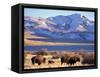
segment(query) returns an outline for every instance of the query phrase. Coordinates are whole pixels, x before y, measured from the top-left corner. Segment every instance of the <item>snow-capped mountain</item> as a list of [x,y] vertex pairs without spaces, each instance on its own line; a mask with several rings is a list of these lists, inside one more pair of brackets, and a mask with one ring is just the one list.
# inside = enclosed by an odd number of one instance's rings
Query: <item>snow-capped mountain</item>
[[82,16],[79,14],[74,14],[66,16],[60,15],[53,17],[49,17],[45,19],[40,17],[36,18],[32,17],[28,17],[28,16],[24,18],[25,31],[29,31],[37,35],[43,36],[51,38],[64,39],[79,40],[77,39],[81,40],[85,40],[94,41],[94,27],[95,25],[93,21],[84,16]]

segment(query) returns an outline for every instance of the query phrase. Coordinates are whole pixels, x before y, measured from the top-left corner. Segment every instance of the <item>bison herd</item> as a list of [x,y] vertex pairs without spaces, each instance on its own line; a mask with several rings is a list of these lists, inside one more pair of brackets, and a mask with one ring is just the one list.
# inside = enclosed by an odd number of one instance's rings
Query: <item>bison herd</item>
[[[92,56],[93,57],[89,56],[85,56],[83,57],[75,55],[76,56],[71,56],[65,55],[67,56],[62,56],[58,57],[60,60],[61,65],[64,64],[73,65],[77,63],[78,62],[82,63],[83,64],[87,63],[88,64],[94,64],[94,57]],[[53,57],[49,60],[47,60],[44,56],[40,55],[37,55],[31,58],[32,65],[33,64],[38,63],[36,64],[41,65],[43,63],[44,65],[47,61],[48,64],[52,64],[56,62],[55,61],[54,62],[52,58],[54,57],[52,56]],[[57,59],[57,58],[56,57],[56,59]]]
[[61,59],[61,64],[65,63],[70,65],[74,65],[76,62],[80,62],[80,58],[76,56],[70,57],[62,56]]

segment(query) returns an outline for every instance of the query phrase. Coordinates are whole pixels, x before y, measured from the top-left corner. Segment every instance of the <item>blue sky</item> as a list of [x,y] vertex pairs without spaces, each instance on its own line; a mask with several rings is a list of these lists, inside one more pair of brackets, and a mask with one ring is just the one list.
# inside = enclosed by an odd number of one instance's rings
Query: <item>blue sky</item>
[[58,15],[62,15],[67,16],[68,15],[75,14],[75,13],[83,15],[89,18],[90,19],[94,20],[94,12],[90,12],[86,11],[82,12],[83,11],[78,11],[64,10],[58,10],[48,9],[44,9],[30,8],[25,8],[24,11],[24,16],[29,16],[36,17],[40,17],[44,18],[57,16]]

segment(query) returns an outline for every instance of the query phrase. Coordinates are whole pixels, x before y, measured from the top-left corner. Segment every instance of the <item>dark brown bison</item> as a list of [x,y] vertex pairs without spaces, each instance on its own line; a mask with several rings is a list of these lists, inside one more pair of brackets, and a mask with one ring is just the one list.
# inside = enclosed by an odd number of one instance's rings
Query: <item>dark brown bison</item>
[[95,64],[95,60],[94,53],[87,53],[89,54],[85,54],[83,57],[83,59],[82,64]]
[[54,55],[53,54],[52,59],[59,59],[59,56],[58,55]]
[[61,59],[61,66],[62,64],[67,62],[69,58],[69,56],[65,55],[67,56],[62,56]]
[[47,58],[42,57],[44,56],[38,55],[36,56],[35,56],[31,58],[32,64],[38,63],[36,64],[40,65],[41,63],[45,63],[46,59]]
[[68,64],[73,65],[77,62],[80,62],[80,57],[76,56],[71,57],[69,56],[62,56],[61,59],[61,64],[65,63]]
[[55,63],[53,60],[48,60],[48,64],[51,64]]
[[76,56],[72,57],[70,57],[67,62],[67,64],[73,65],[77,62],[80,62],[80,58]]

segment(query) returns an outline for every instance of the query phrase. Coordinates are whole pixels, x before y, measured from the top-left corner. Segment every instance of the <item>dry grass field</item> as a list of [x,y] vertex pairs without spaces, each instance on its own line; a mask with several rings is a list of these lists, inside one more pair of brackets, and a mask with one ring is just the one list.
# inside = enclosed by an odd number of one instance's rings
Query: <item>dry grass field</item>
[[[70,57],[76,56],[80,56],[80,61],[75,63],[76,64],[71,65],[66,63],[61,64],[61,58],[60,57],[55,59],[52,58],[55,53],[56,56],[55,52],[54,54],[49,54],[51,53],[44,55],[46,54],[41,54],[45,59],[46,57],[46,59],[45,63],[41,63],[39,66],[37,63],[32,64],[31,58],[35,56],[37,56],[37,55],[31,52],[27,51],[26,50],[24,57],[24,69],[34,69],[47,68],[55,68],[64,67],[68,67],[81,66],[90,66],[94,64],[88,64],[88,63],[92,57],[92,59],[94,59],[93,55],[95,54],[92,52],[88,52],[86,56],[87,57],[82,57],[86,55],[85,54],[81,52],[75,53],[77,52],[67,52],[63,53],[63,55],[66,54],[70,55]],[[83,58],[86,58],[84,59],[89,61],[88,62],[83,64],[83,62],[82,64]],[[47,61],[52,60],[53,62],[54,63],[50,63]],[[60,55],[56,54],[59,56],[62,56]],[[88,59],[89,56],[90,59]],[[39,53],[38,55],[40,55]]]

